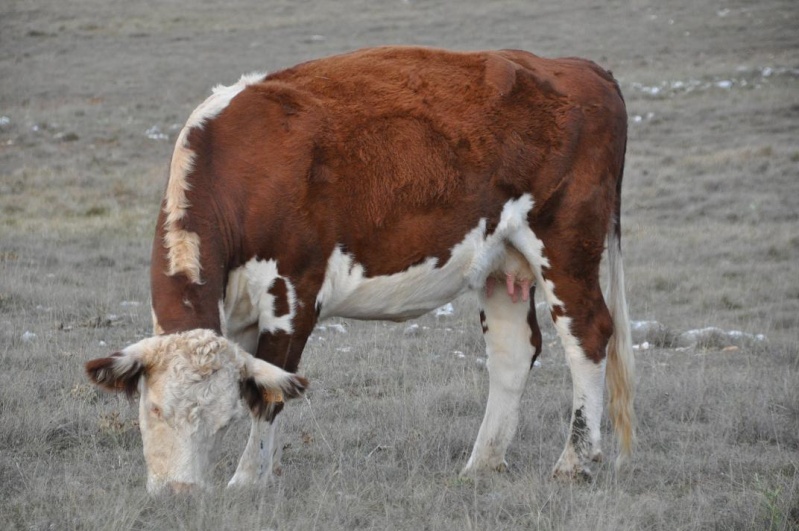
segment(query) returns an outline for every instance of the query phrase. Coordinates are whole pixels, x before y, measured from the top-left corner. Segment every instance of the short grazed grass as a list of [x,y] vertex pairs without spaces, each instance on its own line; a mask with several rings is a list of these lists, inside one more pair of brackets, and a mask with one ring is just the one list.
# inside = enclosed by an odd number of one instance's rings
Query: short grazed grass
[[[799,71],[795,1],[710,4],[675,0],[652,4],[608,4],[596,9],[579,2],[394,2],[257,3],[247,0],[197,6],[81,1],[33,3],[22,0],[0,8],[0,250],[0,527],[21,529],[799,529],[799,174],[796,126],[799,115]],[[283,471],[273,486],[230,491],[223,487],[235,468],[249,427],[242,421],[226,434],[213,465],[214,490],[189,497],[147,497],[136,404],[94,390],[81,372],[85,360],[112,352],[150,334],[148,275],[151,237],[176,128],[216,83],[232,83],[243,71],[268,70],[348,49],[384,43],[413,43],[469,49],[516,46],[547,55],[585,55],[613,69],[625,94],[631,119],[623,205],[623,231],[628,299],[633,320],[658,320],[664,327],[648,349],[637,350],[638,447],[633,459],[617,472],[611,429],[604,425],[606,459],[592,484],[563,484],[549,478],[565,439],[572,388],[562,351],[546,316],[540,314],[545,346],[542,365],[531,372],[518,433],[508,453],[509,473],[459,480],[483,414],[488,388],[475,299],[459,298],[450,318],[423,317],[412,334],[405,324],[341,321],[347,332],[317,328],[308,346],[300,371],[312,381],[307,400],[293,401],[282,416]],[[732,347],[711,337],[693,348],[678,348],[673,339],[683,331],[711,326],[767,336],[767,340]],[[169,139],[147,138],[153,126]]]

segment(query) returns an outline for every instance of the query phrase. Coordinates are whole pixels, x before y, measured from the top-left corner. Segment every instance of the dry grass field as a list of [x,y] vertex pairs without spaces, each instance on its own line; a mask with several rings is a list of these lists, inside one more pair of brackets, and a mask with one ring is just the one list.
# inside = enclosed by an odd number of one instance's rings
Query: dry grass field
[[[589,3],[576,1],[269,1],[4,0],[0,14],[0,529],[771,529],[799,529],[799,4],[794,0],[678,0]],[[481,421],[488,386],[475,300],[457,299],[454,314],[402,324],[347,322],[315,331],[300,368],[313,384],[307,400],[291,403],[283,417],[283,474],[270,488],[230,491],[222,488],[234,470],[248,427],[243,422],[228,433],[213,466],[218,490],[188,498],[148,498],[135,404],[93,390],[82,373],[83,362],[118,349],[149,334],[148,249],[176,130],[216,83],[233,83],[241,73],[282,68],[303,60],[370,45],[391,43],[423,44],[461,49],[522,48],[543,55],[586,56],[613,70],[627,98],[631,127],[622,211],[628,297],[632,319],[662,324],[637,333],[639,445],[633,461],[617,472],[607,460],[591,484],[562,484],[548,477],[566,435],[572,393],[568,370],[551,327],[545,327],[545,352],[528,385],[520,428],[509,452],[510,472],[467,481],[457,479]],[[712,326],[720,330],[691,336],[685,332]],[[605,427],[606,449],[615,454],[609,429]]]

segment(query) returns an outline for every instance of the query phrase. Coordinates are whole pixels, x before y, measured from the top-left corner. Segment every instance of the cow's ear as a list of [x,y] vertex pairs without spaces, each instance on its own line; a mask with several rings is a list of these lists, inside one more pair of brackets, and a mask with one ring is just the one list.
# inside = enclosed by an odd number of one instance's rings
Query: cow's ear
[[91,360],[85,364],[86,373],[92,382],[102,388],[114,392],[124,392],[130,399],[137,393],[139,380],[144,371],[145,367],[141,356],[136,353],[132,353],[127,350],[123,352],[118,352],[108,357]]
[[301,396],[308,386],[308,381],[304,378],[288,372],[276,366],[254,357],[246,353],[242,353],[243,360],[241,388],[242,397],[248,405],[254,416],[267,420],[272,420],[272,418],[287,399]]

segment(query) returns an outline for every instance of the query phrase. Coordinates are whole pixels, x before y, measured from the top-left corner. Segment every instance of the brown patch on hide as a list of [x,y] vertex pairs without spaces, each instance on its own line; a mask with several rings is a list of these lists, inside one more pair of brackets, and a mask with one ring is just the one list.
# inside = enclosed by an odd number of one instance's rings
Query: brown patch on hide
[[283,278],[277,277],[268,291],[268,293],[274,296],[274,315],[277,317],[289,314],[291,312],[288,295],[288,290],[286,282]]
[[542,334],[537,319],[535,299],[535,284],[530,289],[529,299],[530,303],[530,307],[528,311],[527,322],[531,332],[530,342],[534,350],[533,357],[531,361],[531,368],[541,353],[542,351]]

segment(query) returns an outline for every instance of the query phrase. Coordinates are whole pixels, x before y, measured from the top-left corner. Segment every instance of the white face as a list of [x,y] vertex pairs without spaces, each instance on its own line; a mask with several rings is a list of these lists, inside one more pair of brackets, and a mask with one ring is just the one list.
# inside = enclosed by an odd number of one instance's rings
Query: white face
[[212,452],[223,429],[233,420],[243,415],[244,411],[240,398],[239,382],[241,378],[240,366],[235,357],[235,349],[228,348],[227,342],[218,337],[181,338],[185,341],[176,341],[172,335],[169,340],[157,342],[155,355],[160,361],[140,379],[140,398],[139,415],[145,460],[147,464],[147,490],[155,494],[168,485],[175,491],[189,485],[204,486]]
[[256,402],[266,400],[264,395],[269,392],[288,397],[299,396],[307,384],[305,380],[268,363],[254,358],[233,343],[209,330],[194,330],[182,333],[152,337],[130,346],[111,357],[90,361],[87,365],[87,371],[94,382],[110,390],[135,389],[140,393],[139,415],[144,455],[147,466],[147,491],[157,493],[168,487],[176,492],[207,484],[207,472],[210,468],[213,449],[224,428],[245,412],[242,399],[242,384],[250,389],[247,399],[253,410],[260,410]]

